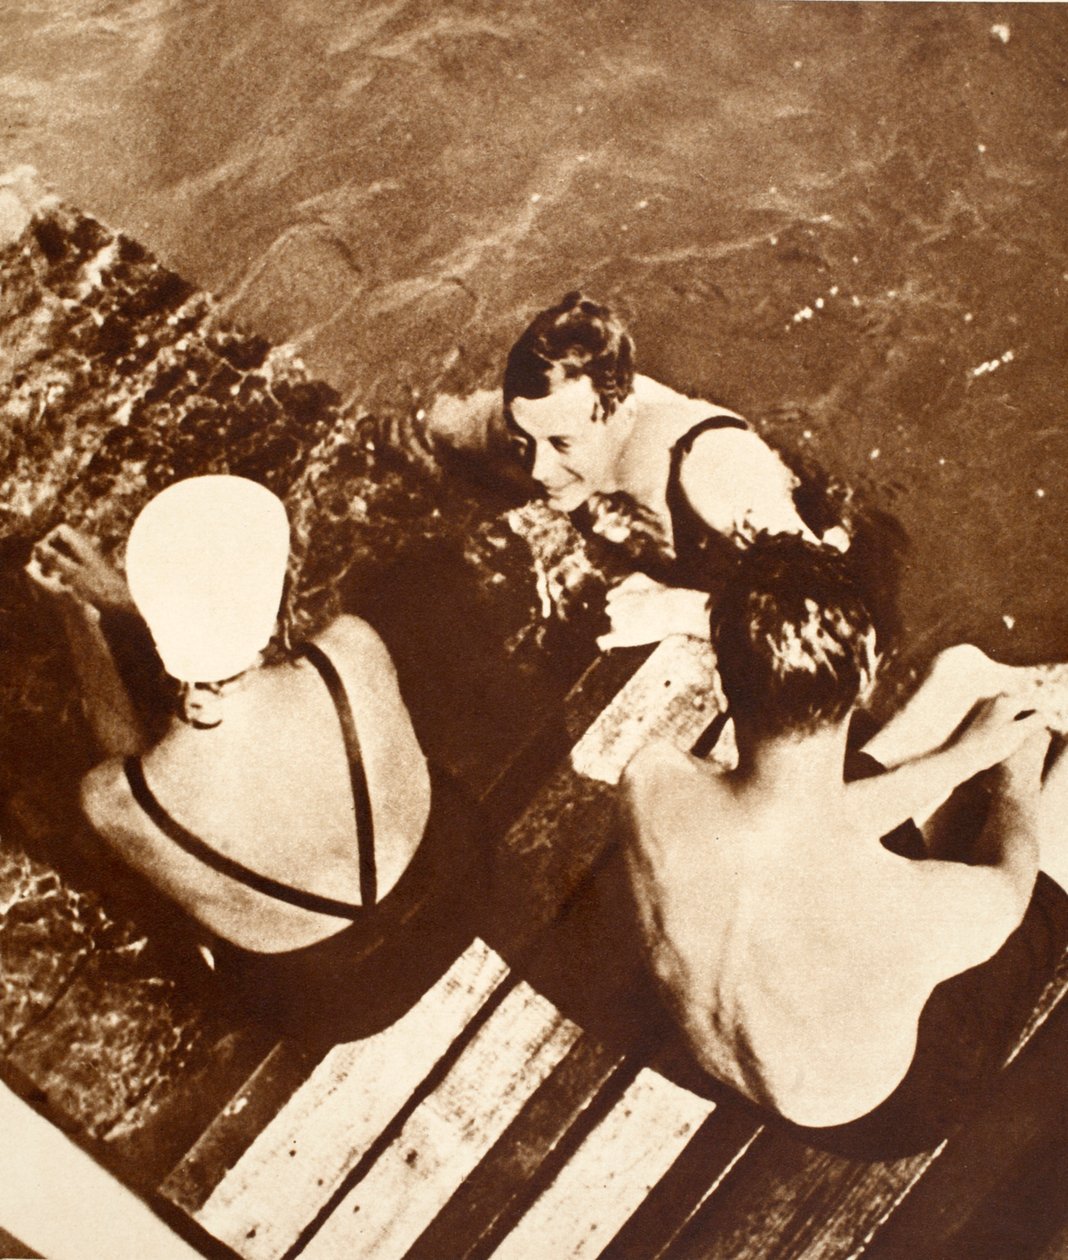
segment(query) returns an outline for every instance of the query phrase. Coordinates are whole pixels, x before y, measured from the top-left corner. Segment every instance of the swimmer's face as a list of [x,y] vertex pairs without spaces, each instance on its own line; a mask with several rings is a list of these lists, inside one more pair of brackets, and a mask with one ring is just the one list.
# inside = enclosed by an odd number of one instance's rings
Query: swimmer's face
[[542,399],[515,397],[510,404],[513,444],[530,469],[531,476],[543,487],[549,504],[560,512],[573,512],[593,494],[609,492],[614,489],[612,474],[617,456],[615,432],[603,418],[600,400],[589,378],[583,376],[565,381]]

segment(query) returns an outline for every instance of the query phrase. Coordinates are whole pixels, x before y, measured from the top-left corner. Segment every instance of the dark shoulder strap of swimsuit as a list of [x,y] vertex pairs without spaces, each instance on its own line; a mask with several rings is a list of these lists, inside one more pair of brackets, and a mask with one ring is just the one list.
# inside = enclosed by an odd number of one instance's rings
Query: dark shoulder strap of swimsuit
[[709,431],[730,428],[747,430],[750,426],[739,417],[719,414],[698,423],[681,436],[672,447],[666,494],[666,502],[671,520],[676,558],[683,562],[700,548],[700,536],[708,534],[708,529],[689,503],[681,487],[681,466],[699,437]]
[[361,902],[365,906],[371,906],[377,901],[377,888],[373,817],[367,779],[352,711],[342,680],[329,657],[315,643],[305,642],[299,646],[299,651],[318,671],[331,695],[341,728],[350,770],[351,787],[355,813],[355,826],[357,838]]
[[154,795],[146,780],[140,757],[130,756],[124,760],[125,773],[134,800],[161,832],[167,836],[180,848],[210,868],[271,897],[307,910],[346,919],[358,919],[364,908],[289,886],[252,870],[236,860],[218,852],[171,817]]

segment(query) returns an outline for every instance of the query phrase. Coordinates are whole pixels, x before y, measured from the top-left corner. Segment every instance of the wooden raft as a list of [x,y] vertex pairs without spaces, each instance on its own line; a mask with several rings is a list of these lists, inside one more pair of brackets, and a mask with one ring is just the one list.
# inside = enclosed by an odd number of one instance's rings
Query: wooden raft
[[[615,830],[612,786],[634,749],[655,734],[689,748],[718,713],[710,652],[690,639],[661,643],[605,708],[606,690],[619,680],[619,660],[597,662],[568,698],[568,727],[582,732],[568,758],[544,780],[501,844],[491,920],[435,985],[396,1024],[364,1040],[334,1047],[316,1062],[291,1043],[279,1043],[263,1058],[158,1188],[169,1210],[178,1207],[228,1251],[251,1260],[343,1257],[529,1260],[551,1257],[653,1258],[950,1257],[996,1198],[1063,1129],[1068,1093],[1059,1065],[1068,1039],[1068,957],[1044,995],[986,1108],[933,1151],[890,1162],[862,1163],[808,1147],[725,1091],[686,1088],[671,1073],[670,1037],[654,1017],[607,1039],[543,993],[539,976],[559,974],[552,959],[579,938],[610,861]],[[623,999],[646,981],[626,961],[612,978],[596,977],[600,997]]]

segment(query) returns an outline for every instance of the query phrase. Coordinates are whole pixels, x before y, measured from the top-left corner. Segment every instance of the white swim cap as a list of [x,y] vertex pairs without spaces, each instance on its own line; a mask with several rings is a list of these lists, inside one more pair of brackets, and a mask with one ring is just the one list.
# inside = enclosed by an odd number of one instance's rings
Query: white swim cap
[[250,667],[273,634],[282,593],[289,548],[289,527],[284,505],[268,488],[242,477],[209,475],[182,480],[166,488],[147,504],[133,524],[126,552],[126,570],[131,596],[148,625],[167,673],[182,682],[210,682],[228,679]]

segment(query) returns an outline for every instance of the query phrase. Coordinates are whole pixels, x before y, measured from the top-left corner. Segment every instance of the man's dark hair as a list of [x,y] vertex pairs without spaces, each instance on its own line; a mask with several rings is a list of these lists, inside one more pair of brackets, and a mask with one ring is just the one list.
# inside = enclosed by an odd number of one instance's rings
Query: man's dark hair
[[599,398],[603,418],[607,419],[634,389],[634,343],[627,329],[608,308],[593,301],[578,291],[571,291],[558,304],[539,312],[510,349],[504,373],[503,398],[506,420],[510,415],[510,403],[516,397],[540,399],[548,396],[556,386],[570,379],[588,377]]
[[811,733],[820,726],[839,721],[851,711],[873,676],[876,661],[872,618],[845,556],[833,549],[791,535],[763,536],[739,554],[736,569],[712,612],[712,638],[724,691],[739,730],[759,738]]

